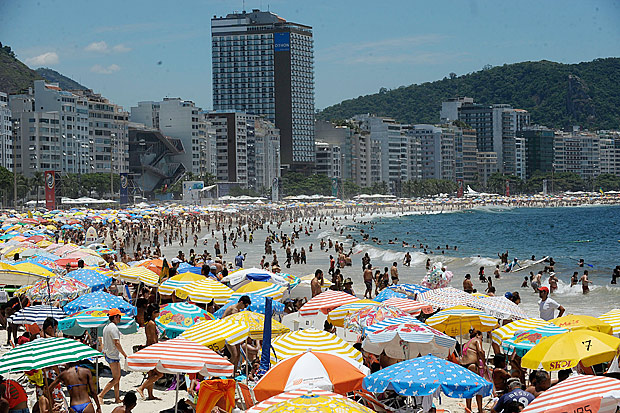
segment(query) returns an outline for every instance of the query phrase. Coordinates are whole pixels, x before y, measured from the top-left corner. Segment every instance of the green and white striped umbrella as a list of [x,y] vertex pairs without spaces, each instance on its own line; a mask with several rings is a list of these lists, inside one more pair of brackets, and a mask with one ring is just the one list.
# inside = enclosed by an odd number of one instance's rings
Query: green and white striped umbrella
[[101,353],[75,340],[64,338],[42,338],[18,346],[12,349],[0,358],[0,374],[4,374],[10,372],[19,372],[50,367],[56,365],[78,361],[93,357],[102,357]]

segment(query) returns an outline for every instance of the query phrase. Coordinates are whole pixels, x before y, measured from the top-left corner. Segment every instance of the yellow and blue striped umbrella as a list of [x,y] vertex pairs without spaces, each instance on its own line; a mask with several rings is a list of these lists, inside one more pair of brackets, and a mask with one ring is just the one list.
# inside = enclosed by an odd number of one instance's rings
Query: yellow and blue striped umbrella
[[224,305],[230,298],[234,291],[220,282],[210,279],[204,278],[181,288],[177,289],[177,296],[184,298],[185,296],[189,296],[192,301],[202,303],[208,303],[213,299],[217,305]]
[[144,267],[134,267],[126,269],[116,272],[122,281],[123,281],[137,284],[141,282],[149,286],[157,286],[159,281],[159,276],[152,271]]
[[359,362],[363,362],[361,353],[350,344],[334,334],[311,328],[310,329],[300,330],[285,334],[274,339],[272,343],[273,350],[271,356],[271,362],[274,364],[282,360],[295,355],[306,352],[308,350],[329,352],[334,353],[357,360]]
[[614,309],[598,317],[599,319],[612,326],[614,335],[620,335],[620,309]]
[[282,299],[283,295],[287,288],[269,282],[259,281],[252,281],[237,289],[232,295],[232,298],[238,298],[246,294],[246,293],[250,293],[273,298],[274,300],[278,300]]
[[464,306],[456,306],[439,312],[425,321],[428,325],[452,337],[464,335],[468,333],[470,329],[476,329],[484,332],[493,330],[498,324],[497,319],[479,310]]
[[224,348],[225,343],[233,345],[246,340],[249,335],[249,326],[237,322],[224,320],[206,320],[196,324],[182,333],[182,336],[190,340],[197,342],[210,348],[216,352]]
[[[225,321],[232,322],[236,322],[248,326],[250,338],[260,340],[262,340],[264,327],[265,315],[249,311],[241,311],[225,318]],[[271,328],[272,336],[278,336],[290,332],[289,328],[277,321],[272,319],[271,324]]]
[[497,329],[493,330],[491,334],[493,342],[499,345],[501,345],[504,340],[510,339],[514,337],[516,333],[520,333],[540,327],[548,325],[550,321],[546,321],[539,318],[529,318],[515,321],[507,324]]
[[189,272],[185,272],[174,276],[165,281],[159,286],[159,290],[160,294],[168,295],[172,295],[177,289],[184,287],[196,281],[200,280],[205,279],[205,276]]

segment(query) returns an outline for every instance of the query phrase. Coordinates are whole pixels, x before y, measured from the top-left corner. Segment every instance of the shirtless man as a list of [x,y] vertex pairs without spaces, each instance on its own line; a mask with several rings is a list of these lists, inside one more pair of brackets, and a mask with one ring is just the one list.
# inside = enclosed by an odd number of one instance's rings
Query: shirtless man
[[[146,317],[145,333],[146,335],[146,347],[158,343],[158,332],[155,320],[159,315],[159,307],[155,305],[151,305],[147,308]],[[148,400],[161,400],[153,395],[153,388],[156,381],[164,375],[155,369],[152,369],[148,374],[147,380],[142,383],[136,390],[144,401],[144,389],[148,391]]]
[[311,287],[312,297],[314,297],[322,293],[322,287],[324,283],[323,280],[323,274],[322,270],[318,269],[315,272],[315,276],[311,281]]
[[392,281],[392,285],[397,285],[399,281],[399,276],[397,266],[397,262],[393,262],[393,264],[390,270],[391,279]]
[[540,270],[534,277],[531,282],[531,286],[534,290],[537,293],[541,285],[542,273]]
[[583,294],[585,294],[589,293],[590,289],[589,288],[589,284],[593,282],[589,280],[588,275],[589,275],[588,270],[584,270],[584,272],[580,280],[582,284],[582,288]]
[[463,283],[463,289],[466,293],[470,293],[470,294],[474,292],[473,284],[471,280],[471,276],[470,274],[466,274]]
[[558,287],[557,282],[558,284],[558,279],[555,274],[556,273],[551,273],[548,280],[549,282],[550,288],[550,292],[554,292]]
[[373,280],[372,267],[369,263],[363,273],[363,276],[364,282],[366,289],[364,294],[364,298],[372,299],[372,292]]
[[[62,372],[48,387],[53,390],[60,381],[66,386],[70,397],[70,411],[74,413],[88,413],[101,412],[100,402],[93,384],[93,378],[90,370],[82,367],[78,367],[76,363],[70,363],[67,369]],[[96,407],[96,411],[93,405],[91,399],[95,401]]]
[[[248,308],[251,304],[251,299],[246,295],[240,297],[237,304],[229,306],[224,312],[222,319],[233,314],[235,314]],[[228,349],[231,354],[230,362],[234,365],[236,370],[238,363],[240,359],[240,344],[232,345],[226,344],[226,348]]]

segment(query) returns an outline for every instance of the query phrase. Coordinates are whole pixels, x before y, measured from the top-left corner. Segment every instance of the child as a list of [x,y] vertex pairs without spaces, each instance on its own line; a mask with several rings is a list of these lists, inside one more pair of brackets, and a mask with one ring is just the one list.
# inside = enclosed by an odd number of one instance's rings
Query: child
[[528,286],[528,277],[526,276],[525,275],[523,283],[521,284],[521,288],[527,288]]

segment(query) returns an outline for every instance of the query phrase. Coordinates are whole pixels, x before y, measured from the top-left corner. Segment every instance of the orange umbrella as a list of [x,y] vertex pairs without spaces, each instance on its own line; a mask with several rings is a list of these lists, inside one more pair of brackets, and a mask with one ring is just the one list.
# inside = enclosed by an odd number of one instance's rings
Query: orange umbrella
[[142,262],[136,266],[143,266],[150,270],[154,272],[159,276],[162,273],[163,261],[162,259],[151,259]]
[[363,379],[369,372],[368,368],[355,360],[325,352],[307,351],[282,361],[271,368],[258,382],[253,391],[258,401],[262,401],[268,398],[287,391],[311,387],[343,394],[362,388]]

